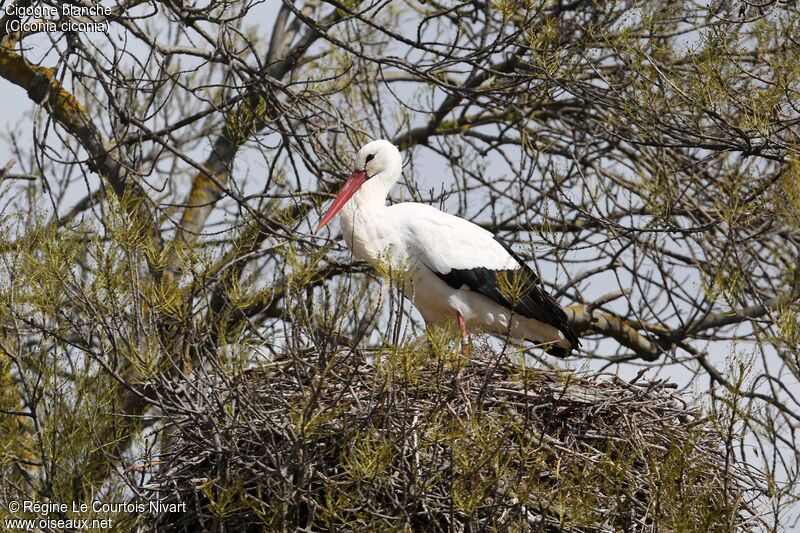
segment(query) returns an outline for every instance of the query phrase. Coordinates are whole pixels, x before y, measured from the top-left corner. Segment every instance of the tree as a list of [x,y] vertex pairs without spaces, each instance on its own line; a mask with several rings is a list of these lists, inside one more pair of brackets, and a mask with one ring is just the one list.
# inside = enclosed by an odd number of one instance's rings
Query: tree
[[698,391],[726,444],[726,462],[738,461],[763,474],[772,530],[786,524],[798,495],[794,427],[800,420],[798,400],[800,189],[798,177],[798,10],[792,2],[600,2],[576,1],[352,2],[119,2],[107,13],[79,13],[70,20],[100,27],[10,28],[36,18],[21,11],[34,3],[18,0],[3,15],[0,72],[6,90],[26,91],[35,106],[32,118],[6,137],[20,171],[9,162],[2,174],[2,287],[0,299],[4,495],[82,500],[96,493],[112,500],[131,488],[119,471],[155,472],[181,438],[174,421],[193,412],[198,374],[234,379],[249,365],[314,349],[322,360],[349,346],[398,346],[421,333],[412,310],[391,290],[381,299],[380,280],[361,264],[353,264],[335,233],[311,234],[321,208],[340,183],[355,149],[369,138],[388,137],[405,152],[406,197],[444,207],[510,239],[570,308],[570,319],[587,346],[583,357],[599,370],[653,369],[651,376],[683,372],[685,387]]

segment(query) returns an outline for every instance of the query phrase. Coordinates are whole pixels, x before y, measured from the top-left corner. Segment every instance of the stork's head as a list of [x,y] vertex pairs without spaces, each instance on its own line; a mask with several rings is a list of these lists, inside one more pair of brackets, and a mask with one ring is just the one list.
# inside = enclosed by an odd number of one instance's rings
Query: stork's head
[[356,155],[355,166],[353,171],[320,221],[317,231],[324,227],[348,202],[354,194],[363,189],[383,201],[390,188],[399,178],[402,168],[402,160],[399,150],[390,142],[382,139],[373,141],[363,146]]

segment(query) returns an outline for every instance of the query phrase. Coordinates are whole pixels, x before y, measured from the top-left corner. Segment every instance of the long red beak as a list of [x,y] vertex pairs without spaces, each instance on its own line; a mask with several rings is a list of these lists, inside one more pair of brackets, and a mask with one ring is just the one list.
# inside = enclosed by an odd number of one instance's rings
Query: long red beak
[[366,173],[362,171],[358,171],[351,174],[325,214],[322,217],[316,230],[317,232],[330,222],[367,179]]

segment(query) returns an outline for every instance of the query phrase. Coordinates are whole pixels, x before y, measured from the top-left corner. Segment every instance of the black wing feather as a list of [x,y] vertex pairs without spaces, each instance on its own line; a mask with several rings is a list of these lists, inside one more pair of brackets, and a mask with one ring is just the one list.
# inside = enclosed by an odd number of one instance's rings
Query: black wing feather
[[[573,347],[581,346],[580,341],[570,326],[565,312],[552,296],[542,288],[539,277],[511,248],[508,244],[494,235],[495,240],[502,245],[521,267],[516,270],[494,270],[481,267],[470,269],[451,269],[448,273],[433,272],[450,286],[456,289],[466,286],[473,291],[479,293],[525,317],[534,319],[557,328],[561,331]],[[517,298],[509,297],[509,287],[516,287]],[[557,346],[553,350],[560,350]]]

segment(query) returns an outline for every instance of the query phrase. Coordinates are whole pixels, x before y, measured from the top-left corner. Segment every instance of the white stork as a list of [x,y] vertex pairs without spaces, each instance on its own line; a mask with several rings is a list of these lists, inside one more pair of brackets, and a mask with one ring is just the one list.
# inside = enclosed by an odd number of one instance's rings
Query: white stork
[[538,276],[508,245],[490,232],[468,221],[420,203],[401,203],[386,207],[386,196],[401,175],[402,159],[398,149],[387,140],[376,140],[365,145],[357,154],[355,170],[349,177],[320,222],[317,231],[329,223],[336,214],[340,214],[343,237],[355,256],[373,266],[382,262],[390,268],[402,273],[404,295],[414,304],[428,324],[437,325],[456,318],[462,337],[462,353],[468,352],[468,327],[530,341],[539,345],[549,354],[565,358],[581,344],[569,324],[564,310],[542,287]]

